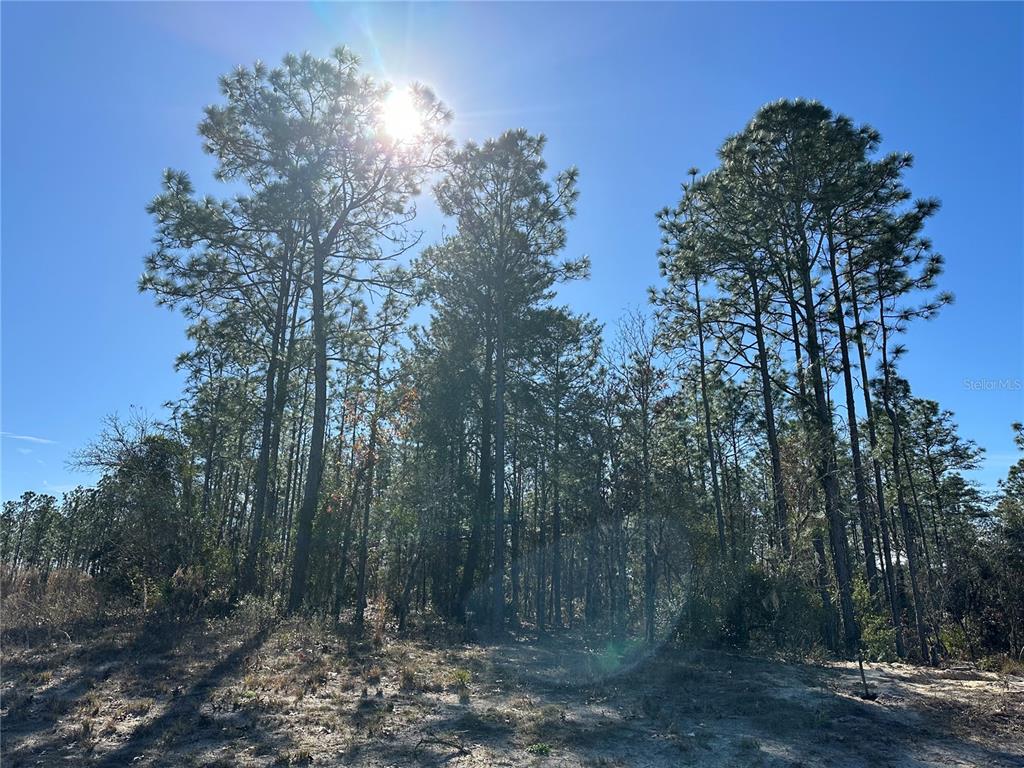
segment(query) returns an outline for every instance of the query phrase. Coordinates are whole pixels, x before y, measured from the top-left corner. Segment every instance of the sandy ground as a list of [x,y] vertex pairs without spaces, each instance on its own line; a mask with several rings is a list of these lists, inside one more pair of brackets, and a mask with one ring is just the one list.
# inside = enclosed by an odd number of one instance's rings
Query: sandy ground
[[661,648],[650,654],[571,633],[556,639],[517,638],[492,646],[462,644],[451,638],[355,642],[302,623],[279,623],[252,630],[253,623],[231,618],[202,622],[181,631],[129,623],[78,637],[25,648],[9,642],[2,652],[2,753],[4,766],[287,766],[291,765],[384,766],[878,766],[1024,766],[1024,679],[960,668],[937,670],[900,665],[867,665],[873,700],[860,699],[856,664],[813,665],[722,653]]

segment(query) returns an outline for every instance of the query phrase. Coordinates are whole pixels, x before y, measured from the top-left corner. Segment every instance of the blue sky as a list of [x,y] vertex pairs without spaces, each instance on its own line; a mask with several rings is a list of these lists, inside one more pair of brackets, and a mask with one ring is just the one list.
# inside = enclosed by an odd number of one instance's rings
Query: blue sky
[[[917,393],[955,411],[963,433],[989,450],[979,481],[991,488],[1015,458],[1008,423],[1024,417],[1024,392],[1005,387],[1000,380],[1024,379],[1023,60],[1024,6],[1017,4],[496,4],[400,5],[132,3],[76,4],[2,2],[2,497],[11,499],[27,489],[56,493],[91,479],[65,468],[66,457],[94,436],[103,415],[136,405],[153,412],[180,392],[173,357],[186,347],[182,320],[134,290],[154,229],[144,210],[166,166],[189,170],[202,191],[217,191],[195,130],[204,105],[217,100],[217,75],[260,58],[274,64],[288,51],[326,52],[341,42],[356,50],[370,71],[402,83],[414,79],[430,84],[456,112],[455,136],[480,139],[517,126],[548,134],[551,167],[581,168],[579,213],[570,230],[569,251],[591,255],[593,278],[562,290],[561,299],[612,324],[625,308],[644,303],[646,287],[657,282],[655,210],[675,201],[688,166],[710,169],[722,138],[740,129],[763,102],[782,97],[812,97],[882,131],[885,150],[913,151],[917,164],[907,177],[916,196],[938,196],[944,204],[928,231],[948,263],[942,286],[956,292],[958,302],[929,323],[912,327],[904,369]],[[440,222],[425,200],[420,224],[431,240]]]

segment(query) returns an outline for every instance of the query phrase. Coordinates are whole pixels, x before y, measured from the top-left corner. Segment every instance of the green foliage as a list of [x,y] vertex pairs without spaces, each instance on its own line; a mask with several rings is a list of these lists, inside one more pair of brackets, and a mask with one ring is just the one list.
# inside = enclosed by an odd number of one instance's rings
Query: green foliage
[[773,575],[761,568],[752,567],[741,573],[715,581],[702,589],[700,594],[690,597],[678,630],[685,643],[699,642],[712,646],[725,646],[762,649],[783,648],[809,653],[820,638],[822,611],[820,603],[807,588],[806,581],[793,574]]
[[773,617],[771,633],[775,647],[794,649],[808,653],[821,641],[821,629],[823,618],[823,609],[819,597],[807,588],[807,581],[792,573],[782,574],[774,580],[773,587],[769,597],[770,603],[773,607]]
[[966,660],[971,658],[972,650],[972,642],[965,628],[954,624],[947,624],[940,629],[940,639],[943,646],[951,657],[957,659]]
[[877,601],[872,598],[866,583],[863,579],[857,579],[854,584],[854,599],[860,621],[862,651],[866,660],[875,661],[892,661],[897,659],[895,644],[895,632],[885,611],[878,607]]

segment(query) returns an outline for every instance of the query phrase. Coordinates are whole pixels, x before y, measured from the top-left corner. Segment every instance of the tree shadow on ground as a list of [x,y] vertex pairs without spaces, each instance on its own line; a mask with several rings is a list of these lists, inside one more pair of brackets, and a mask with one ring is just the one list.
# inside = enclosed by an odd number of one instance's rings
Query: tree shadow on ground
[[531,639],[479,648],[452,648],[442,654],[446,663],[472,668],[477,685],[471,703],[460,704],[425,691],[412,697],[420,717],[405,720],[381,715],[380,728],[371,735],[364,729],[337,764],[356,766],[407,765],[512,765],[519,761],[565,765],[766,765],[902,766],[962,764],[1020,766],[1022,754],[995,741],[980,742],[954,727],[955,709],[916,709],[905,701],[871,702],[855,697],[856,679],[851,671],[713,651],[689,653],[668,645],[653,650],[565,636],[540,640]]
[[[189,627],[141,626],[135,634],[124,631],[60,654],[61,663],[44,668],[45,651],[15,659],[37,699],[5,717],[5,765],[244,765],[299,764],[314,757],[317,764],[356,766],[478,766],[527,764],[632,766],[691,765],[832,766],[1023,765],[1021,745],[1014,735],[977,738],[962,727],[974,716],[968,704],[936,696],[923,703],[918,676],[888,672],[890,682],[917,681],[917,692],[893,688],[876,702],[858,699],[856,669],[793,663],[733,653],[663,647],[651,649],[568,633],[541,639],[523,636],[497,645],[436,647],[419,641],[380,650],[297,623],[256,631],[244,622],[206,623]],[[99,691],[112,708],[117,695],[149,698],[150,711],[112,724],[114,731],[91,745],[75,730],[91,719],[111,721],[110,713],[90,712]],[[459,668],[471,670],[470,697],[460,701],[443,674]],[[415,663],[419,685],[399,683],[410,663]],[[368,669],[378,674],[367,693]],[[56,673],[48,682],[32,676]]]
[[[609,664],[607,644],[554,639],[503,644],[489,649],[481,665],[490,667],[493,676],[530,695],[538,709],[558,707],[569,716],[532,730],[534,739],[586,764],[604,759],[653,764],[736,764],[789,765],[830,763],[836,765],[958,765],[1024,766],[1024,753],[973,737],[958,724],[971,719],[966,704],[950,700],[935,708],[909,695],[889,701],[868,701],[856,697],[858,680],[851,671],[713,651],[685,651],[667,646],[645,653],[628,648],[621,665]],[[619,748],[624,743],[646,743],[644,756]],[[443,719],[433,727],[449,727]]]
[[[129,764],[141,757],[145,765],[147,758],[157,759],[159,755],[147,755],[157,744],[169,734],[188,734],[189,741],[234,741],[233,735],[244,740],[262,741],[263,737],[258,729],[251,729],[257,733],[248,734],[237,724],[232,727],[226,727],[220,722],[200,713],[200,708],[209,703],[209,694],[226,678],[240,670],[244,659],[264,643],[269,633],[269,628],[265,628],[250,637],[237,648],[212,666],[188,691],[178,695],[161,715],[135,730],[126,742],[102,758],[98,764],[110,768]],[[281,745],[275,744],[274,749],[279,749]]]
[[[70,758],[85,764],[108,766],[178,764],[183,746],[211,754],[230,744],[244,743],[262,753],[278,753],[291,747],[287,738],[253,727],[254,721],[243,713],[230,713],[213,718],[208,713],[211,693],[225,680],[241,671],[244,660],[259,649],[268,638],[269,626],[248,636],[234,650],[221,657],[217,644],[205,651],[214,659],[193,683],[186,678],[186,669],[175,669],[176,653],[191,659],[201,641],[211,642],[200,635],[203,622],[182,626],[151,619],[140,626],[128,642],[120,642],[117,636],[103,638],[71,655],[72,668],[60,683],[28,696],[15,708],[8,707],[4,721],[4,764],[16,768],[20,765],[67,764]],[[90,741],[85,722],[67,723],[65,716],[76,712],[103,717],[104,705],[88,698],[92,692],[109,682],[142,697],[151,695],[153,706],[167,705],[159,714],[130,732],[125,740],[107,751],[96,750]],[[7,664],[4,675],[30,674],[35,662]],[[173,744],[179,759],[163,756]]]

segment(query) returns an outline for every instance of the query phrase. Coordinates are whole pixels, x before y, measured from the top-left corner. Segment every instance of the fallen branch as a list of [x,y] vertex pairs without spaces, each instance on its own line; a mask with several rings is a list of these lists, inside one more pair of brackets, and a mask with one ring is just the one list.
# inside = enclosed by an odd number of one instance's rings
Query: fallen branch
[[423,746],[427,746],[436,745],[448,747],[457,750],[452,754],[443,759],[447,760],[457,756],[463,756],[471,754],[472,750],[466,746],[461,740],[456,737],[444,737],[429,733],[420,739],[415,748],[414,754],[418,754]]

